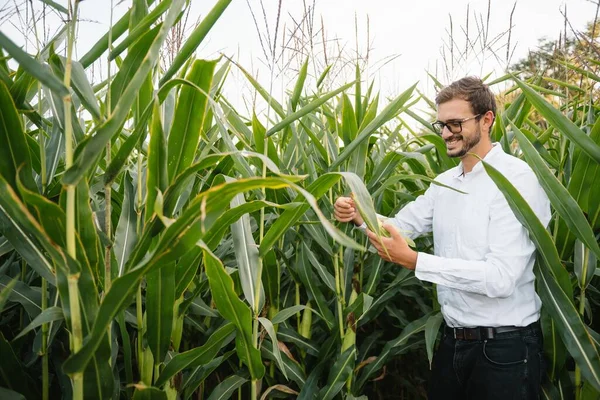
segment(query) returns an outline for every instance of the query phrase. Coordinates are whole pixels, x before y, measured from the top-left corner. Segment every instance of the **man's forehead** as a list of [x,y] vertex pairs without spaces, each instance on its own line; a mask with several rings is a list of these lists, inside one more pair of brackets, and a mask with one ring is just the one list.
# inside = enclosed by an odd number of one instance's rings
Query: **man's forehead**
[[471,107],[468,101],[461,99],[454,99],[440,104],[439,103],[437,110],[437,114],[438,120],[446,120],[455,118],[464,118],[469,116],[472,114]]

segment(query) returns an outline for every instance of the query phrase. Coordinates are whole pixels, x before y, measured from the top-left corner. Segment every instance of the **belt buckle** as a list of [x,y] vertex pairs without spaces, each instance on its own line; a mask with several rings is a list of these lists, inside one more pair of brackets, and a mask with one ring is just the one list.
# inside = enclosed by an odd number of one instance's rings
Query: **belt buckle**
[[[464,328],[453,328],[453,333],[454,339],[462,339],[458,336],[462,336],[463,339],[464,337]],[[462,335],[458,335],[459,332]]]

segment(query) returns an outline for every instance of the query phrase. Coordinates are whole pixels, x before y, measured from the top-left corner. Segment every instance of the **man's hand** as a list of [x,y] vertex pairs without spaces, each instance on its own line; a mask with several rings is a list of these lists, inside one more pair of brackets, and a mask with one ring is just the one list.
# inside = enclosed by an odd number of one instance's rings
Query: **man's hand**
[[354,202],[350,197],[339,197],[335,202],[334,207],[336,220],[340,222],[352,222],[358,226],[362,225],[364,221],[356,209]]
[[418,253],[410,248],[395,226],[384,221],[382,227],[390,233],[392,237],[388,238],[384,237],[378,238],[374,232],[367,230],[367,234],[373,246],[377,249],[378,253],[384,260],[398,264],[399,264],[409,269],[414,270],[416,266],[417,258]]

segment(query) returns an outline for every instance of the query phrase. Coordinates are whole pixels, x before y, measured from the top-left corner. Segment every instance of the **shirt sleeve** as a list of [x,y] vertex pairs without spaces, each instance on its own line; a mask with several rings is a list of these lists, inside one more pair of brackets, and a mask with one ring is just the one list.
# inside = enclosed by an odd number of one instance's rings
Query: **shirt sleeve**
[[[490,220],[488,228],[489,247],[484,259],[478,261],[441,257],[423,253],[418,254],[415,272],[417,278],[452,288],[496,298],[508,297],[514,292],[517,281],[528,267],[531,268],[531,260],[535,252],[535,246],[529,237],[527,229],[517,220],[503,194],[499,192],[492,202],[490,209]],[[532,171],[528,171],[511,178],[513,184],[531,207],[546,228],[551,218],[549,201]]]
[[404,235],[414,239],[422,235],[432,232],[434,206],[434,202],[437,189],[437,185],[431,184],[423,195],[419,196],[413,201],[409,203],[398,212],[393,218],[389,218],[388,221],[395,225],[401,232]]
[[[379,218],[391,223],[399,229],[403,235],[414,239],[424,234],[432,231],[432,226],[434,206],[434,200],[436,185],[432,183],[424,194],[419,196],[413,201],[409,203],[398,212],[395,216],[390,218],[377,214]],[[354,228],[364,232],[367,228],[366,223]]]

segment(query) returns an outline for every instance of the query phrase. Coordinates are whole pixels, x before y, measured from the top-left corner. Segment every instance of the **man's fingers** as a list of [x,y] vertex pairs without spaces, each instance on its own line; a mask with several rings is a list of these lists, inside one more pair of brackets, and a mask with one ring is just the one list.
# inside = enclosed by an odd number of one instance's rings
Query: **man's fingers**
[[336,209],[335,212],[337,215],[344,216],[351,216],[355,214],[354,211],[355,210],[342,210]]
[[340,213],[336,211],[335,213],[335,217],[338,221],[343,222],[348,222],[354,219],[354,214],[352,213]]
[[385,222],[382,224],[382,228],[383,228],[391,234],[391,238],[394,239],[401,237],[401,236],[398,230],[394,225],[387,222]]

